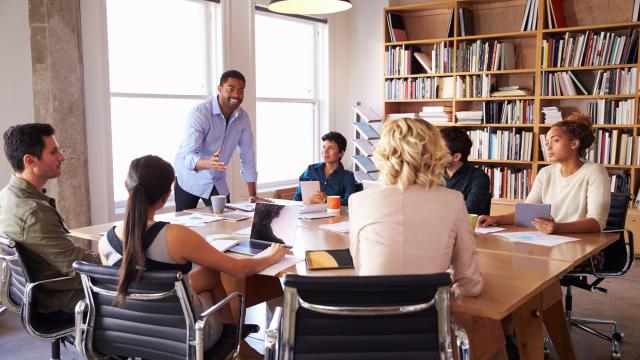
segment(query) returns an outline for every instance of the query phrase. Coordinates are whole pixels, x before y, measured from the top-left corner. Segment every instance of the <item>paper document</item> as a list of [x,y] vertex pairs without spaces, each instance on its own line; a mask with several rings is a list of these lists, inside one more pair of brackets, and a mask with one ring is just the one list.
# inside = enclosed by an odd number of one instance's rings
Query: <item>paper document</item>
[[334,224],[324,224],[319,226],[320,229],[333,231],[341,233],[348,234],[349,232],[349,228],[350,226],[348,221],[344,221]]
[[581,240],[576,238],[554,235],[548,235],[538,231],[533,231],[531,232],[506,232],[497,234],[495,235],[514,242],[518,242],[537,245],[546,246],[550,247],[574,241]]
[[301,181],[300,183],[302,195],[302,202],[307,203],[311,197],[313,197],[316,193],[320,191],[320,185],[319,181]]
[[211,216],[200,214],[189,214],[187,215],[179,216],[169,219],[169,222],[173,224],[178,224],[190,227],[196,227],[205,226],[206,223],[214,221],[219,220],[219,218]]
[[325,211],[324,212],[310,213],[303,213],[299,214],[299,218],[304,219],[311,220],[316,219],[327,218],[337,216],[341,214],[329,213]]
[[248,226],[248,227],[243,228],[233,233],[233,235],[244,235],[249,236],[251,233],[252,226]]
[[479,234],[488,234],[505,230],[505,228],[498,227],[494,227],[488,226],[490,227],[476,227],[475,232]]
[[208,236],[206,237],[207,242],[218,250],[218,251],[223,252],[237,244],[240,240],[228,239],[213,239]]
[[300,257],[288,255],[285,255],[279,262],[271,266],[260,272],[261,275],[275,276],[282,271],[290,267],[295,265],[300,262],[304,261],[305,259],[304,257]]
[[325,212],[328,208],[328,204],[326,203],[322,203],[324,204],[314,204],[304,205],[300,207],[300,214],[312,213],[316,213]]

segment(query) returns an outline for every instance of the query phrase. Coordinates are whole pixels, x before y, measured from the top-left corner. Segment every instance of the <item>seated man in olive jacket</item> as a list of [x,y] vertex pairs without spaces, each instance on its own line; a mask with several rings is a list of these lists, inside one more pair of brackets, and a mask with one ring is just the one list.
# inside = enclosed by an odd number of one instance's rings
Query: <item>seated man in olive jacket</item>
[[77,260],[100,264],[100,260],[97,254],[75,245],[70,239],[63,219],[56,209],[55,200],[45,195],[45,185],[49,180],[60,176],[62,163],[65,158],[54,137],[54,130],[51,125],[38,122],[10,127],[4,134],[4,151],[8,160],[15,172],[8,185],[0,191],[0,235],[16,241],[20,245],[22,259],[33,282],[72,275],[72,279],[43,284],[34,288],[35,310],[53,321],[74,319],[73,311],[76,304],[84,295],[79,277],[72,268],[73,262]]

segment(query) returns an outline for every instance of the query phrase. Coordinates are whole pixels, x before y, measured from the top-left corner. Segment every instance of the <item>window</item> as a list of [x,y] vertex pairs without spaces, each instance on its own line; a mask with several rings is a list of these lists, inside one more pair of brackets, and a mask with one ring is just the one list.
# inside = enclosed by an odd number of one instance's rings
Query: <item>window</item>
[[127,195],[123,185],[131,160],[142,155],[155,154],[173,164],[182,136],[187,115],[193,106],[209,98],[214,90],[220,70],[221,56],[219,52],[220,37],[219,4],[201,0],[106,0],[107,22],[112,154],[114,201],[116,209],[124,207]]
[[326,38],[326,24],[321,21],[274,14],[258,8],[255,18],[256,108],[256,124],[259,182],[261,187],[274,186],[296,182],[299,176],[309,164],[316,162],[319,157],[321,124],[325,122],[326,97],[325,93],[327,77],[326,64],[327,49]]

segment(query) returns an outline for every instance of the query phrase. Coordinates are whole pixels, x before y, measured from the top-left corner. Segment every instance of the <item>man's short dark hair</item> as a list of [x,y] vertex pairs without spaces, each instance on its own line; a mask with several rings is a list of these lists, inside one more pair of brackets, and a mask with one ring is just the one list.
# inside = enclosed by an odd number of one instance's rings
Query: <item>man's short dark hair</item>
[[338,132],[332,131],[322,136],[322,141],[327,141],[327,140],[335,142],[337,144],[339,151],[344,152],[346,151],[347,141],[345,137],[340,133]]
[[464,129],[457,127],[448,127],[440,130],[441,135],[445,142],[452,156],[457,153],[461,153],[461,161],[466,163],[472,146],[472,142],[467,133]]
[[245,78],[242,73],[236,70],[228,70],[223,73],[220,78],[219,86],[223,86],[229,78],[233,78],[241,81],[246,84],[246,82]]
[[14,171],[20,174],[25,170],[23,160],[24,156],[28,154],[37,157],[39,160],[45,147],[44,137],[55,135],[55,130],[50,124],[40,123],[29,123],[27,124],[15,125],[6,130],[3,136],[4,144],[4,149],[5,155]]

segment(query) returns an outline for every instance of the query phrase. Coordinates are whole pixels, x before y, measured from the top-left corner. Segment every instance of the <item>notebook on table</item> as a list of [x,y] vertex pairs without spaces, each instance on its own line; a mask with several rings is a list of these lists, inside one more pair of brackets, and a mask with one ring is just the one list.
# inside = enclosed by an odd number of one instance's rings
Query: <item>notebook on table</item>
[[242,241],[233,247],[228,251],[249,255],[255,255],[265,250],[270,247],[272,243],[278,243],[282,244],[286,247],[293,247],[295,240],[298,214],[300,209],[295,206],[288,206],[270,203],[256,203],[250,235],[250,239]]
[[354,268],[354,264],[349,249],[334,249],[332,250],[309,250],[305,252],[305,257],[307,268],[311,270],[332,269],[339,269]]

